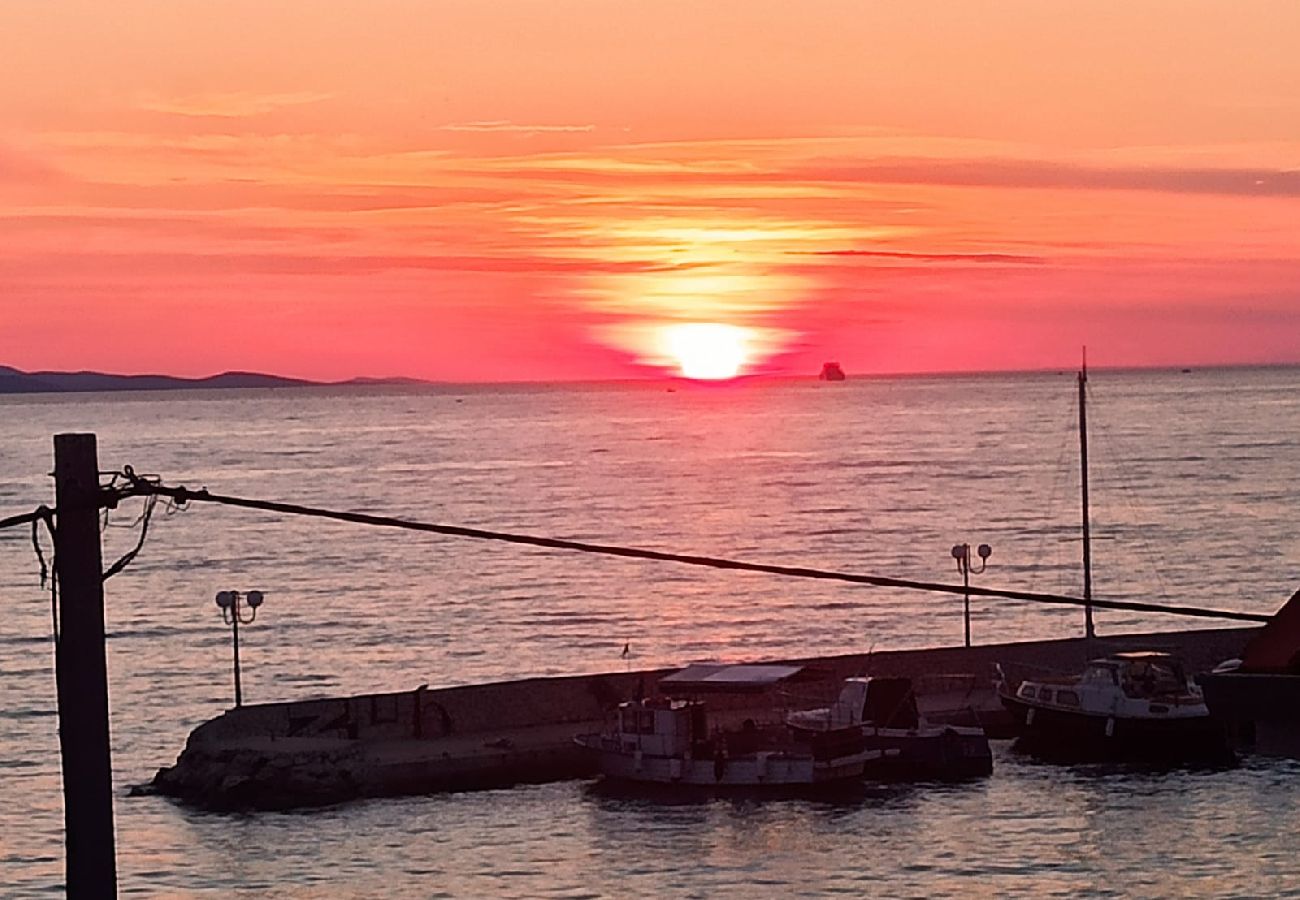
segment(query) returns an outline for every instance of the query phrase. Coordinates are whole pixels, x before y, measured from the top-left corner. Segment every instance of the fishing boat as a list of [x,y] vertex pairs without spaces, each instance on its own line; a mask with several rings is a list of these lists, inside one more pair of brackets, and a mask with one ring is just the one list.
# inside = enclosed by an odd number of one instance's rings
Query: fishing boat
[[1000,692],[1002,703],[1023,729],[1018,748],[1041,755],[1080,758],[1191,760],[1224,758],[1229,754],[1224,727],[1210,715],[1200,689],[1190,681],[1179,658],[1162,651],[1118,652],[1090,661],[1079,677],[1025,679],[1012,691],[1004,678]]
[[957,779],[986,775],[992,772],[992,755],[985,731],[977,726],[942,725],[930,724],[919,712],[911,679],[904,677],[853,677],[845,680],[838,698],[831,706],[790,712],[786,722],[796,733],[819,734],[856,728],[862,733],[866,749],[879,752],[879,756],[867,762],[865,773],[868,777],[899,779]]
[[[660,696],[619,703],[602,732],[579,735],[574,740],[596,757],[601,774],[612,781],[707,788],[804,788],[862,779],[866,764],[881,754],[869,747],[859,727],[829,728],[818,734],[798,733],[785,723],[784,694],[793,684],[820,680],[821,675],[798,665],[766,664],[730,664],[697,662],[658,680]],[[710,707],[704,696],[717,697],[716,709]]]
[[576,736],[574,741],[596,755],[601,774],[611,780],[648,784],[719,788],[805,787],[860,780],[868,761],[879,756],[881,751],[868,749],[860,729],[850,728],[798,734],[782,724],[760,725],[748,718],[737,729],[711,728],[705,701],[694,699],[653,698],[625,702],[618,705],[611,727],[602,732]]

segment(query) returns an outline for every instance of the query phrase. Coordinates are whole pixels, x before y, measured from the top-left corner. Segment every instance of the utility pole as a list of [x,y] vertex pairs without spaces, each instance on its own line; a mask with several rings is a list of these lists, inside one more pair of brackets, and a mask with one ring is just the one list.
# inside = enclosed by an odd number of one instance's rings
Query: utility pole
[[100,493],[96,435],[67,433],[54,435],[56,505],[55,574],[59,599],[59,631],[56,649],[56,677],[65,804],[66,885],[68,898],[116,897],[116,865],[105,638],[105,618],[99,521]]

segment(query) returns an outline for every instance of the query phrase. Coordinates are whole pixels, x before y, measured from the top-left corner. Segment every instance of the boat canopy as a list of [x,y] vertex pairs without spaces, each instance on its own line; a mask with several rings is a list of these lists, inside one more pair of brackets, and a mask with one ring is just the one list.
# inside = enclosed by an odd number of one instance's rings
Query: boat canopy
[[667,692],[731,692],[762,691],[794,677],[804,670],[804,666],[747,664],[696,663],[689,665],[678,672],[660,679],[660,687]]

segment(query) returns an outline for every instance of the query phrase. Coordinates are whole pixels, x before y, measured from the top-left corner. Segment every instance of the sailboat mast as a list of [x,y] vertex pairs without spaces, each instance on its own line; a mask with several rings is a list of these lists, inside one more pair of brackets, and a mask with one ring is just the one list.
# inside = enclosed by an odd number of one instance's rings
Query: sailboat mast
[[1092,585],[1088,469],[1088,451],[1086,405],[1087,368],[1085,347],[1081,369],[1078,375],[1080,452],[1081,468],[1082,528],[1085,616],[1085,636],[1090,639],[1095,637],[1092,606]]

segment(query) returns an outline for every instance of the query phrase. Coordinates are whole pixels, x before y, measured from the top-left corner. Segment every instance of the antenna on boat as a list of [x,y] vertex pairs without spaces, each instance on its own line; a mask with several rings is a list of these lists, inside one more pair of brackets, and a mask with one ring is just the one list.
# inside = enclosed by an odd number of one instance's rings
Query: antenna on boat
[[1083,349],[1082,365],[1078,375],[1080,452],[1081,469],[1083,569],[1084,575],[1085,638],[1090,639],[1095,638],[1092,605],[1092,585],[1089,500],[1088,485],[1088,452],[1086,408],[1087,360],[1086,345]]

